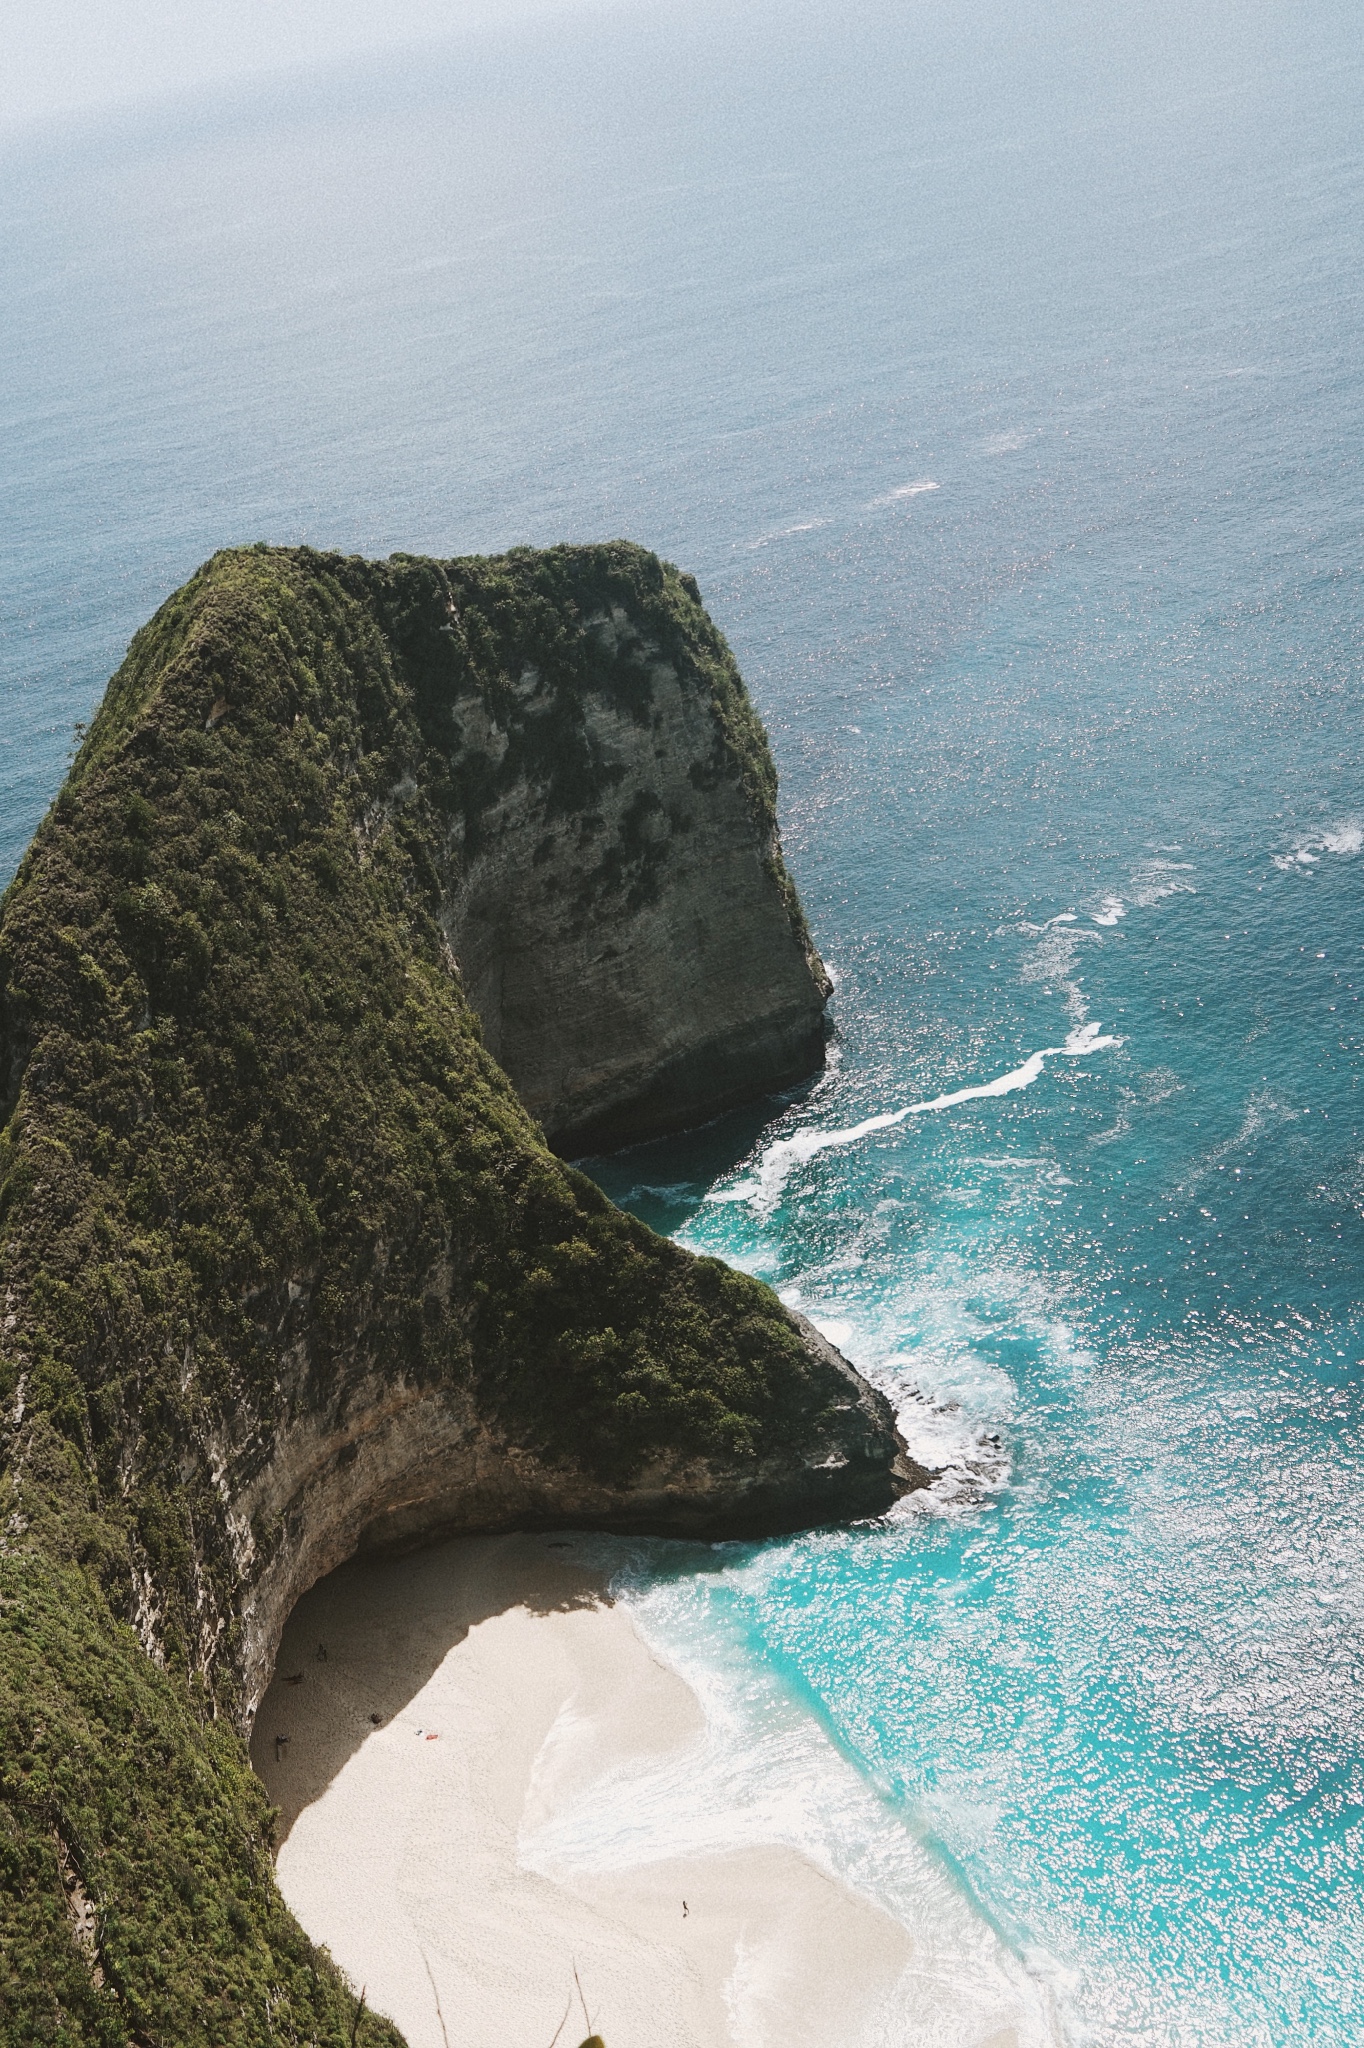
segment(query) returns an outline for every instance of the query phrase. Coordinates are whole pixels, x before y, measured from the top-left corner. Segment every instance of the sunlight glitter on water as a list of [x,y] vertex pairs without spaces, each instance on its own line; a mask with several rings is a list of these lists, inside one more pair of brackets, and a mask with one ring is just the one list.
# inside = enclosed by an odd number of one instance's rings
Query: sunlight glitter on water
[[[137,624],[217,545],[254,538],[453,553],[628,532],[696,572],[774,740],[786,847],[818,943],[837,963],[837,1063],[805,1096],[592,1168],[651,1223],[763,1275],[817,1318],[896,1400],[911,1447],[943,1477],[883,1529],[804,1538],[635,1585],[644,1624],[699,1684],[764,1701],[803,1764],[771,1766],[830,1855],[868,1856],[909,1915],[937,1900],[971,1955],[1020,1972],[1070,2043],[1200,2048],[1353,2048],[1364,2032],[1358,1527],[1364,1505],[1359,698],[1364,356],[1359,289],[1361,11],[1340,0],[1091,12],[1022,7],[818,10],[607,18],[233,103],[6,143],[3,421],[14,541],[0,562],[0,864],[11,871],[59,781],[71,740]],[[732,1805],[767,1810],[763,1747],[715,1755]],[[1039,1056],[1095,1022],[1113,1045]]]

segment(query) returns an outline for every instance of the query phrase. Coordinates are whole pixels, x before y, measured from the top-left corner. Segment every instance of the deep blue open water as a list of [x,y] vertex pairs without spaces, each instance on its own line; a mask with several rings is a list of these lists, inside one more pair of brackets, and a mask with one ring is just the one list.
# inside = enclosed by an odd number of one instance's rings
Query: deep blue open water
[[592,1168],[650,1221],[767,1277],[891,1392],[938,1485],[891,1526],[642,1562],[631,1581],[642,1623],[712,1706],[708,1775],[630,1786],[564,1825],[544,1856],[621,1859],[688,1842],[788,1838],[892,1906],[922,1940],[923,1971],[880,2030],[885,2042],[1346,2048],[1364,2038],[1364,1565],[1364,1145],[1361,1141],[1364,600],[1364,16],[1338,0],[1148,9],[1000,4],[615,16],[1,140],[0,872],[10,874],[132,629],[216,545],[254,539],[451,553],[626,532],[695,570],[773,735],[788,855],[837,986],[831,1069],[803,1096]]

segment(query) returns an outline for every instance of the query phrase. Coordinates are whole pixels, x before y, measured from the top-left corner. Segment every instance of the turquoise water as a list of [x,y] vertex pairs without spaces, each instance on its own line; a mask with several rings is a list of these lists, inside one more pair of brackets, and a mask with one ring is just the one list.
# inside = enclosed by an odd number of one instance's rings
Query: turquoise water
[[[0,147],[5,548],[0,567],[0,870],[11,871],[132,628],[215,545],[252,538],[453,552],[626,531],[695,569],[773,733],[789,855],[837,987],[831,1069],[809,1092],[592,1170],[655,1224],[759,1272],[818,1319],[898,1401],[909,1440],[943,1478],[889,1527],[652,1563],[636,1590],[647,1627],[717,1706],[711,1830],[771,1822],[941,1936],[961,2025],[908,2014],[887,2039],[987,2041],[986,1976],[1013,1984],[1022,2038],[1207,2048],[1355,2043],[1364,2033],[1361,1903],[1364,1152],[1360,1139],[1364,798],[1360,765],[1364,26],[1354,9],[1313,4],[1146,12],[1021,5],[915,11],[628,16],[65,129],[13,133]],[[636,1803],[634,1855],[678,1821],[678,1786]]]

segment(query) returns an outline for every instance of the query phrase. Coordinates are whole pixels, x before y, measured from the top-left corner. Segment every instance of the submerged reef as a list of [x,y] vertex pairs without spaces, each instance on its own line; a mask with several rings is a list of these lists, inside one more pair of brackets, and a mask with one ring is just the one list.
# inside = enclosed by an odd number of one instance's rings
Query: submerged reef
[[287,1613],[308,1584],[358,1550],[433,1533],[566,1523],[703,1536],[753,1534],[880,1512],[925,1476],[907,1461],[885,1402],[762,1284],[658,1238],[558,1155],[691,1123],[817,1067],[827,985],[779,851],[768,746],[731,657],[688,576],[621,543],[443,563],[402,556],[380,563],[264,546],[217,555],[140,631],[4,901],[0,922],[0,2041],[73,2044],[397,2043],[291,1918],[272,1881],[272,1818],[243,1746]]

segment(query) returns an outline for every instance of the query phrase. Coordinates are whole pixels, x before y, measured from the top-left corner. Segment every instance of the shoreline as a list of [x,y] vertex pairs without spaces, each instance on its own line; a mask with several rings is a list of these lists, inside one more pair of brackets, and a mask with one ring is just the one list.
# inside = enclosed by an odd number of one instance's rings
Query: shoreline
[[520,1844],[560,1803],[628,1764],[683,1758],[704,1736],[705,1712],[689,1686],[654,1654],[587,1555],[588,1539],[568,1535],[458,1538],[406,1556],[352,1562],[314,1588],[293,1610],[252,1737],[252,1760],[281,1816],[277,1876],[284,1897],[309,1933],[418,2048],[476,2039],[480,2048],[547,2048],[561,2023],[560,2048],[600,2030],[609,2048],[773,2048],[875,2039],[903,2002],[895,1995],[915,1959],[915,1940],[892,1915],[781,1842],[637,1863],[615,1874],[528,1868]]

